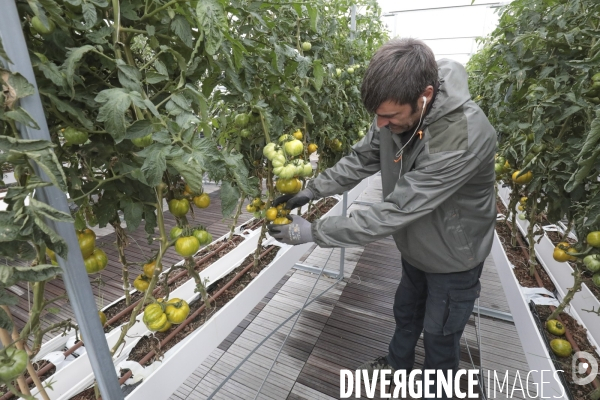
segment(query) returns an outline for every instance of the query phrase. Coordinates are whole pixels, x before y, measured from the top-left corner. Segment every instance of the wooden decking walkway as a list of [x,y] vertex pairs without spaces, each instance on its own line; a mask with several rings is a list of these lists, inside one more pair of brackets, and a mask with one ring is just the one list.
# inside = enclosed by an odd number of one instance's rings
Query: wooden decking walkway
[[[332,285],[335,285],[302,312],[258,397],[262,399],[312,399],[327,400],[340,398],[340,369],[354,369],[366,360],[385,354],[394,330],[392,307],[394,293],[401,278],[400,255],[392,239],[382,239],[363,248],[346,249],[344,279],[336,284],[334,279],[305,272],[292,269],[281,281],[172,396],[169,400],[206,399],[242,360],[269,334],[281,323],[304,305],[307,297],[314,298]],[[513,323],[482,316],[480,320],[481,348],[477,349],[476,320],[473,315],[464,332],[461,353],[461,368],[472,369],[481,367],[484,371],[497,370],[500,381],[508,370],[509,382],[513,382],[516,372],[523,378],[529,370]],[[255,351],[241,367],[214,396],[215,399],[254,399],[287,335],[293,323],[293,318]],[[482,284],[480,306],[510,312],[491,257],[486,260],[481,280]],[[332,270],[339,268],[340,250],[313,248],[302,263]],[[369,188],[358,200],[368,202],[381,200],[380,179],[374,177]],[[416,368],[422,365],[424,354],[421,338],[416,349]],[[367,206],[354,204],[350,210]],[[520,391],[511,398],[519,398]]]

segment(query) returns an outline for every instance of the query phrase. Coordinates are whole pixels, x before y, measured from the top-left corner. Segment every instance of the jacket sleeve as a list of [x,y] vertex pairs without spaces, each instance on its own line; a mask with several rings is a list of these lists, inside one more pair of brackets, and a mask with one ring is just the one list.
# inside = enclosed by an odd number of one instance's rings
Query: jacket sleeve
[[482,164],[474,153],[467,151],[440,152],[432,156],[417,169],[409,172],[400,177],[393,192],[388,195],[382,203],[375,204],[367,209],[353,211],[348,217],[339,216],[324,218],[312,224],[312,232],[315,243],[322,247],[341,247],[362,246],[393,234],[431,212],[451,196],[470,179],[477,174]]
[[379,132],[374,122],[365,137],[352,148],[352,153],[344,157],[332,167],[319,174],[318,177],[308,183],[307,187],[319,198],[342,193],[353,188],[364,179],[376,173],[380,170],[380,158],[379,147],[380,143]]

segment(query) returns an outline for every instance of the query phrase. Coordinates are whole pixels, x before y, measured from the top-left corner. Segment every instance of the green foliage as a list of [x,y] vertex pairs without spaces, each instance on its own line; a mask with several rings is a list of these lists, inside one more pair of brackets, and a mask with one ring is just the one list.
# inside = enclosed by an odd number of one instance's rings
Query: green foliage
[[600,56],[600,23],[597,16],[600,11],[600,5],[594,0],[560,1],[537,0],[533,1],[516,0],[502,10],[499,26],[483,43],[483,49],[471,59],[468,65],[472,95],[486,113],[499,134],[499,152],[512,166],[503,178],[510,181],[509,174],[516,170],[533,171],[534,180],[526,188],[514,187],[515,196],[526,196],[540,199],[539,209],[553,222],[565,218],[572,220],[577,212],[594,196],[600,165],[597,161],[598,119],[597,115],[600,91],[592,78],[599,70],[597,60]]

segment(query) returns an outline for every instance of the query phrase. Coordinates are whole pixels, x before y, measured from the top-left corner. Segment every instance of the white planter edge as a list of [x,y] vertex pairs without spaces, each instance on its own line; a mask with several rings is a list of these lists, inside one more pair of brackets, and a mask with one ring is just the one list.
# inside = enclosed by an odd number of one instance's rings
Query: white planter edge
[[[544,394],[551,397],[559,398],[565,390],[555,377],[557,372],[545,344],[545,340],[542,336],[529,309],[528,303],[521,291],[521,287],[514,274],[496,231],[491,251],[514,321],[532,377],[539,386],[541,391],[542,385]],[[546,379],[540,371],[545,371]],[[551,371],[550,378],[547,371]]]

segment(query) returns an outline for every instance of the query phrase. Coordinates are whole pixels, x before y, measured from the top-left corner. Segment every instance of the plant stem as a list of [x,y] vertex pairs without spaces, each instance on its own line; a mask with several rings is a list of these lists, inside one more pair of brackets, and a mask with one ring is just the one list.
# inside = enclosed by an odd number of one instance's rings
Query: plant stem
[[114,20],[113,29],[114,27],[113,36],[113,45],[115,56],[117,60],[122,58],[121,53],[119,41],[120,29],[121,25],[120,20],[120,0],[112,0],[113,10],[113,22]]
[[[33,304],[28,321],[22,330],[20,336],[20,340],[26,341],[30,333],[35,331],[39,329],[39,319],[40,315],[43,310],[44,300],[43,295],[44,297],[45,280],[40,282],[35,282],[33,285]],[[38,343],[37,346],[34,342],[33,351],[35,353],[37,353]]]
[[513,184],[510,200],[507,212],[511,214],[511,224],[512,228],[511,235],[511,246],[514,248],[517,244],[517,236],[516,219],[516,215],[515,208],[517,204],[518,200],[518,192],[516,187],[517,186]]
[[231,226],[230,233],[228,239],[229,240],[231,240],[233,236],[235,228],[237,225],[238,220],[240,215],[241,214],[245,196],[243,194],[240,198],[238,206],[233,222]]
[[[50,400],[50,399],[33,366],[29,359],[27,365],[27,370],[38,390],[44,400]],[[26,349],[23,343],[19,338],[20,337],[16,327],[13,322],[12,338],[15,342],[15,346],[20,350]],[[6,313],[11,320],[13,320],[13,318],[9,308],[6,306],[2,306],[2,308]]]
[[104,183],[119,179],[120,179],[131,173],[132,172],[127,172],[120,175],[119,175],[104,179],[99,181],[97,185],[91,190],[83,195],[76,198],[72,200],[74,202],[82,199],[93,193],[96,190],[101,187]]
[[579,292],[581,289],[583,280],[581,272],[579,263],[578,262],[574,269],[573,275],[574,277],[574,283],[565,296],[559,305],[549,316],[547,320],[553,319],[557,319],[558,315],[563,311],[565,307],[569,305],[576,292]]
[[561,237],[560,242],[565,241],[569,234],[573,226],[574,220],[572,217],[570,220],[569,218],[568,224],[565,231]]
[[529,270],[530,276],[534,276],[536,271],[537,261],[535,253],[535,247],[534,232],[535,224],[537,220],[537,194],[534,192],[531,196],[532,208],[529,217],[529,225],[527,229],[527,238],[529,246]]
[[169,246],[169,239],[165,228],[163,210],[163,185],[161,184],[156,189],[156,194],[157,202],[156,206],[157,210],[157,223],[160,233],[160,246],[156,261],[154,274],[145,293],[144,297],[132,311],[129,322],[122,328],[120,337],[119,338],[111,350],[111,355],[114,355],[119,348],[123,343],[128,331],[136,322],[136,317],[144,306],[149,297],[152,293],[158,281],[158,276],[162,270],[162,258]]
[[[0,328],[0,339],[4,348],[7,348],[12,345],[12,341],[10,335],[8,331]],[[29,395],[31,394],[25,379],[22,374],[17,378],[17,382],[20,389],[24,394]],[[14,322],[13,325],[14,327]]]
[[120,225],[120,219],[117,213],[116,218],[112,224],[116,235],[117,241],[117,246],[119,254],[119,259],[121,263],[122,267],[122,274],[123,288],[125,296],[126,306],[130,306],[131,302],[130,287],[128,265],[125,254],[125,247],[128,246],[126,233]]

